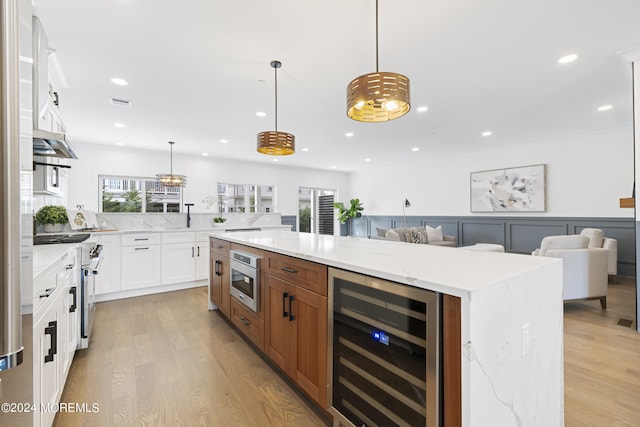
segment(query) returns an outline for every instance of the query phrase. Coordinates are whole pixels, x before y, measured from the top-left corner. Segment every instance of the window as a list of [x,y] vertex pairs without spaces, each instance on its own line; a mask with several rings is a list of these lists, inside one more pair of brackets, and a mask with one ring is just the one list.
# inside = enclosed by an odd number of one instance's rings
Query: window
[[244,212],[249,213],[262,212],[267,213],[276,211],[275,202],[275,186],[271,185],[241,184],[218,183],[218,197],[223,201],[223,212]]
[[180,212],[182,204],[182,187],[165,187],[155,178],[128,177],[118,176],[107,176],[99,175],[100,212],[153,212],[163,213]]

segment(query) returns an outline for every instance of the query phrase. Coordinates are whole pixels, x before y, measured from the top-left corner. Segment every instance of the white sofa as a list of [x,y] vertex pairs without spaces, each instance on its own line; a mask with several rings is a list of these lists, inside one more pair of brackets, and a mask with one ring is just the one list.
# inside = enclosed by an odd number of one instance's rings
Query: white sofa
[[376,228],[377,235],[369,237],[372,239],[398,241],[412,243],[431,244],[429,245],[457,247],[457,241],[456,236],[444,235],[441,226],[435,228],[428,226],[420,227],[403,227],[394,229]]
[[589,237],[581,235],[564,235],[560,236],[548,236],[542,239],[540,248],[535,250],[531,255],[555,257],[563,260],[563,301],[599,299],[602,309],[606,309],[606,298],[608,289],[607,272],[608,253],[606,249],[600,248],[589,248]]

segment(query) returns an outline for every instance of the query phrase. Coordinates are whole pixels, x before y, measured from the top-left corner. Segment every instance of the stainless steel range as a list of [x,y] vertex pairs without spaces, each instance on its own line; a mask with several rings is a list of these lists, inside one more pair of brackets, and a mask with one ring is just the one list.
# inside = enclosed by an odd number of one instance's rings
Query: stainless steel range
[[102,246],[93,242],[87,241],[82,243],[81,258],[81,289],[80,296],[81,318],[80,342],[77,348],[83,349],[88,347],[89,343],[95,315],[95,275],[98,274],[102,260],[101,254]]

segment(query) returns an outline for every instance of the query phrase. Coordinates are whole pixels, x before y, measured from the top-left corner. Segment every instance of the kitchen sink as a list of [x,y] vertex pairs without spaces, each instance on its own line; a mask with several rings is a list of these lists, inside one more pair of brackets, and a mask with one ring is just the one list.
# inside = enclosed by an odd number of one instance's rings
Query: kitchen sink
[[36,245],[50,244],[71,243],[78,243],[82,242],[86,240],[90,237],[90,233],[80,233],[76,234],[63,234],[41,235],[37,235],[33,236],[33,244]]

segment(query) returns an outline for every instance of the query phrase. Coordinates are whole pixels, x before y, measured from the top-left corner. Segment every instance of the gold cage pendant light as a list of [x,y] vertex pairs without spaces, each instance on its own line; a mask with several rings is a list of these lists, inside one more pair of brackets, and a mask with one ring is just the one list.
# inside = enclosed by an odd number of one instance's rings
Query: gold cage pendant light
[[351,81],[347,87],[347,116],[354,120],[362,122],[382,122],[396,119],[405,115],[410,109],[410,83],[408,78],[404,75],[392,72],[379,72],[378,49],[378,0],[376,0],[376,72],[362,75]]
[[280,156],[290,155],[295,153],[295,135],[277,130],[277,71],[282,65],[280,61],[274,60],[270,64],[275,71],[275,130],[262,132],[257,135],[257,151],[262,154]]
[[173,146],[176,142],[170,141],[169,142],[171,149],[171,153],[170,174],[157,174],[156,176],[162,185],[166,187],[182,187],[186,186],[186,175],[174,175],[172,171],[172,156]]

